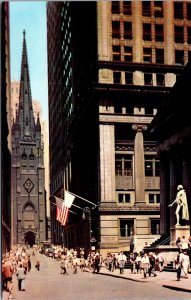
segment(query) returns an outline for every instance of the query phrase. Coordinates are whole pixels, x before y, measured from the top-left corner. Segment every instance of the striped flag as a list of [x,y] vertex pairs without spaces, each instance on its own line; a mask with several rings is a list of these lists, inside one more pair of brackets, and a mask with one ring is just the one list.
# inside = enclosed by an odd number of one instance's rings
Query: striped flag
[[73,196],[70,192],[66,191],[64,193],[64,201],[61,199],[57,197],[55,197],[56,201],[57,209],[56,219],[64,226],[65,226],[67,221],[68,217],[69,210],[74,200],[75,196]]

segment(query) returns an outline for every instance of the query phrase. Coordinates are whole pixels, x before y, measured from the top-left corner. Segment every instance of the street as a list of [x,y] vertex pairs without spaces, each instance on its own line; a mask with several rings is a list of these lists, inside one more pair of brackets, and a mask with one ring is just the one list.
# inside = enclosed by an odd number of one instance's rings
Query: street
[[[15,274],[13,279],[14,285],[14,291],[13,293],[14,299],[23,300],[78,300],[98,300],[106,300],[138,299],[191,299],[191,294],[189,293],[167,289],[154,283],[148,282],[143,283],[120,279],[108,276],[94,274],[87,272],[81,272],[79,268],[77,274],[73,274],[71,269],[69,269],[69,275],[60,275],[60,261],[56,261],[53,259],[42,254],[37,253],[35,257],[32,257],[32,267],[31,272],[27,274],[26,283],[26,291],[18,291],[16,275]],[[41,264],[40,271],[37,271],[34,267],[35,262],[39,257]],[[8,300],[8,292],[3,292],[3,300]]]

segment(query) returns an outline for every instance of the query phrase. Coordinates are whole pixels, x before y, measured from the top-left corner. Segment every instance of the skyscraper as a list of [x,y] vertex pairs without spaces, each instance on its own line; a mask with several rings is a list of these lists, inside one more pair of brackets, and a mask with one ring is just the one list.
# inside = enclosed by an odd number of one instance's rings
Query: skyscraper
[[25,31],[23,33],[23,46],[21,70],[18,113],[12,127],[12,181],[13,221],[13,244],[27,244],[31,246],[40,242],[46,239],[46,208],[44,182],[44,167],[43,146],[41,138],[41,125],[39,115],[35,123],[32,104],[32,98],[30,86],[29,70],[27,54]]
[[[51,194],[61,196],[63,187],[77,194],[99,204],[99,209],[91,211],[92,229],[92,235],[97,241],[96,247],[102,252],[136,249],[141,250],[146,242],[150,243],[160,236],[160,163],[156,151],[156,143],[151,137],[148,127],[162,101],[168,94],[190,56],[191,3],[184,1],[100,1],[96,2],[83,2],[47,3],[48,32],[48,67],[49,89],[50,145],[50,180]],[[78,210],[78,218],[71,214],[68,225],[64,231],[64,240],[67,247],[81,247],[88,244],[77,236],[83,233],[78,232],[80,215]],[[57,232],[58,241],[61,230],[57,230],[57,224],[53,221],[53,232]],[[52,220],[54,213],[55,208],[52,207]]]
[[11,188],[10,184],[11,178],[11,134],[10,130],[11,126],[10,107],[11,102],[10,91],[10,50],[9,27],[9,2],[0,2],[0,9],[1,23],[0,27],[1,35],[1,64],[0,62],[1,70],[1,80],[0,99],[1,103],[0,107],[1,117],[1,124],[0,128],[1,136],[1,194],[1,211],[2,215],[1,219],[2,221],[1,228],[2,254],[4,254],[10,250],[11,244]]

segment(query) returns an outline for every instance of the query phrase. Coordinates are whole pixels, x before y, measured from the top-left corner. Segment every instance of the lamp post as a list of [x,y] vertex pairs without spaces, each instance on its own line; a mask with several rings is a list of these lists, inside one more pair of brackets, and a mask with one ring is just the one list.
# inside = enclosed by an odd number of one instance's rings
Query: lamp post
[[83,219],[84,219],[87,217],[84,215],[88,214],[89,224],[89,239],[90,251],[90,255],[91,253],[91,231],[92,233],[91,226],[91,211],[89,207],[85,207],[83,210]]

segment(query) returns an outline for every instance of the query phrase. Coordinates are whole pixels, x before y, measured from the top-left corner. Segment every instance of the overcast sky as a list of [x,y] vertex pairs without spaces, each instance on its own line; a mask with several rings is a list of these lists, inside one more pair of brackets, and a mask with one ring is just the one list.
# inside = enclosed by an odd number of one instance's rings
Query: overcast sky
[[47,70],[47,44],[46,21],[46,1],[30,1],[26,2],[14,1],[10,1],[10,33],[11,55],[11,80],[20,80],[21,61],[22,53],[23,34],[23,30],[27,31],[26,32],[26,38],[28,58],[30,79],[31,86],[32,98],[41,102],[42,104],[42,111],[43,119],[48,120],[48,93]]

